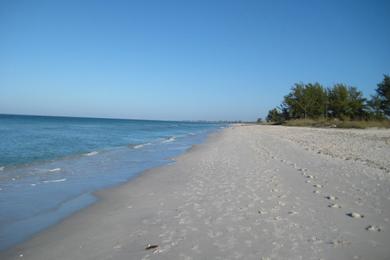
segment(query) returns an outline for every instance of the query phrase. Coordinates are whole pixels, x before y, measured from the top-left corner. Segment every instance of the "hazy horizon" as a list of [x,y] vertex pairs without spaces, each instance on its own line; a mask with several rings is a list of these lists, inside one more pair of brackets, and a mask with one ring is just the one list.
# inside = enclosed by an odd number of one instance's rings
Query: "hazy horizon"
[[110,1],[38,1],[1,1],[0,6],[0,114],[15,114],[155,120],[236,120],[253,121],[260,117],[264,118],[268,110],[278,105],[295,82],[319,82],[327,87],[337,83],[344,83],[359,88],[367,98],[373,94],[377,84],[390,69],[390,18],[387,13],[390,7],[390,1],[308,1],[163,1]]
[[137,118],[125,118],[109,117],[105,117],[83,116],[62,115],[40,114],[14,114],[0,113],[0,116],[17,116],[38,117],[54,117],[75,118],[90,119],[94,119],[121,120],[128,120],[149,121],[155,121],[176,122],[239,122],[237,121],[246,122],[253,122],[257,120],[250,120],[246,121],[242,120],[205,120],[201,119],[187,120],[186,119],[180,120],[151,119]]

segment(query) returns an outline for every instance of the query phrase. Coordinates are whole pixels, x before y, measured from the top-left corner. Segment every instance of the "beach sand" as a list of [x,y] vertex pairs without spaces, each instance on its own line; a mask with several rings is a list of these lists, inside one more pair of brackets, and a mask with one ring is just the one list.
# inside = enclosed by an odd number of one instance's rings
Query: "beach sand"
[[[176,163],[148,171],[132,181],[121,186],[99,192],[100,201],[64,220],[60,223],[38,234],[31,239],[0,254],[0,259],[160,259],[390,259],[390,131],[377,129],[360,130],[319,129],[253,125],[249,126],[233,126],[209,137],[204,144],[195,146],[189,151],[176,159]],[[144,249],[151,244],[149,251]]]

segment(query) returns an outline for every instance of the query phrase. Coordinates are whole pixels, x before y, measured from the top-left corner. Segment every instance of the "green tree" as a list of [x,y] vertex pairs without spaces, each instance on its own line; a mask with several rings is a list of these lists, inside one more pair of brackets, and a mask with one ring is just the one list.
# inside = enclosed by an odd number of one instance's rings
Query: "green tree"
[[363,96],[363,93],[360,91],[355,87],[349,87],[348,92],[348,111],[347,115],[352,119],[361,119],[365,118],[366,114],[366,100]]
[[383,120],[385,117],[385,115],[381,107],[382,107],[381,104],[382,102],[378,95],[374,95],[376,96],[371,96],[371,98],[367,103],[369,111],[369,117],[370,119]]
[[365,100],[361,91],[354,87],[350,87],[344,84],[336,84],[332,88],[328,90],[329,108],[329,112],[332,117],[343,119],[349,118],[350,119],[360,119],[364,117],[365,113]]
[[283,114],[276,108],[273,109],[269,111],[267,116],[266,119],[267,122],[280,123],[282,123],[284,120]]
[[300,83],[296,83],[289,94],[284,97],[283,106],[286,107],[289,113],[290,117],[295,118],[317,118],[326,115],[327,94],[325,89],[318,83],[311,84],[313,83],[306,84]]
[[390,79],[389,75],[384,75],[384,78],[382,82],[377,85],[377,90],[376,88],[377,95],[377,99],[381,100],[380,101],[380,107],[386,116],[390,116]]
[[339,118],[345,118],[348,110],[348,88],[346,85],[342,84],[336,84],[332,88],[328,90],[329,108],[329,113],[332,117]]

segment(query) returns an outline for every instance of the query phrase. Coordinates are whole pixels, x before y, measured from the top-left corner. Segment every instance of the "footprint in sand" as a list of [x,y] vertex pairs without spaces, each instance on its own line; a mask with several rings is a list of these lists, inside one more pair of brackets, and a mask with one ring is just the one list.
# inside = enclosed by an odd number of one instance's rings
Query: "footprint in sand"
[[307,240],[307,241],[314,244],[320,244],[324,242],[319,238],[315,236],[312,237]]
[[200,248],[199,250],[199,245],[194,245],[191,249],[197,253],[200,254],[201,252]]
[[351,244],[351,242],[344,240],[333,240],[328,243],[336,247],[337,246],[343,246]]
[[122,249],[122,245],[120,244],[115,244],[117,245],[113,246],[113,249],[118,249],[116,250],[121,249]]
[[341,206],[339,204],[333,203],[327,206],[330,208],[341,208]]

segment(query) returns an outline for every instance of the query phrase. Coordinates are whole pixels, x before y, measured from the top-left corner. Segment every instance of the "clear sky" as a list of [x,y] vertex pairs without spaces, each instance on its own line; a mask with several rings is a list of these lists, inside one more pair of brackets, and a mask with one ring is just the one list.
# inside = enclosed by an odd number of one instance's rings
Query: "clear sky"
[[327,86],[340,82],[355,86],[362,90],[366,96],[373,94],[377,83],[381,81],[384,73],[390,73],[390,1],[329,0],[265,1],[226,0],[222,1],[183,0],[171,1],[167,0],[113,1],[0,0],[0,113],[159,119],[254,120],[258,117],[264,117],[269,109],[279,104],[284,96],[295,82],[319,82]]

